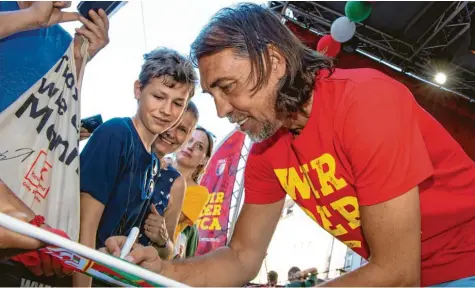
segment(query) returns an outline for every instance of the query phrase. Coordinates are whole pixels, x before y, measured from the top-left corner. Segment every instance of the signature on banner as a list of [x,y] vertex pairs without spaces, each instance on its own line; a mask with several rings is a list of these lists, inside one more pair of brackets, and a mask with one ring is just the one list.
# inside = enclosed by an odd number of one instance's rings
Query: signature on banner
[[33,149],[29,148],[18,148],[13,151],[5,150],[7,151],[0,152],[0,161],[5,161],[14,159],[25,156],[24,157],[21,161],[22,162],[23,162],[35,152]]

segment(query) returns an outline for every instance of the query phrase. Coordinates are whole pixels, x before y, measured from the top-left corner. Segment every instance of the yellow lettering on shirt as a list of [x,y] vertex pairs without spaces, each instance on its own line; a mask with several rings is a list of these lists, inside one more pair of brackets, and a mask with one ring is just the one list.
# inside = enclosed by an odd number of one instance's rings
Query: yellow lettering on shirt
[[350,248],[361,248],[361,241],[356,240],[353,240],[349,241],[343,241],[343,244],[347,245]]
[[317,199],[321,198],[317,190],[314,186],[311,180],[308,178],[306,177],[309,177],[309,169],[307,164],[303,164],[305,165],[301,166],[301,173],[303,169],[303,171],[304,175],[308,181],[309,187],[310,185],[311,190],[316,198]]
[[[361,226],[360,220],[359,207],[356,197],[348,196],[346,196],[335,201],[330,204],[333,209],[337,211],[348,221],[348,225],[353,229],[355,229]],[[351,212],[346,208],[351,208],[349,206],[353,207]]]
[[[343,177],[336,177],[336,160],[331,154],[326,153],[299,167],[301,173],[298,173],[297,168],[293,167],[281,169],[275,169],[274,172],[285,191],[293,200],[297,200],[297,192],[302,200],[310,200],[312,192],[316,199],[330,195],[334,192],[344,188],[348,185],[346,181]],[[334,237],[338,237],[347,234],[349,228],[356,229],[361,226],[358,201],[356,197],[352,196],[345,196],[328,204],[315,206],[315,210],[312,209],[308,210],[300,204],[301,209],[314,221],[319,224]],[[317,174],[321,193],[316,189],[309,176],[309,165]],[[338,213],[348,222],[348,227],[341,225],[344,223],[335,224],[332,223],[332,213]],[[358,240],[342,241],[346,245],[351,248],[362,248],[362,243]],[[335,219],[342,219],[336,214],[333,222],[337,223]],[[316,217],[321,219],[320,223]]]
[[[311,167],[317,172],[319,180],[321,187],[321,191],[324,196],[326,196],[334,192],[333,186],[337,191],[343,188],[348,185],[343,178],[339,178],[335,177],[336,165],[335,160],[332,155],[326,153],[315,159],[310,162]],[[328,168],[327,172],[324,169],[325,163]]]
[[307,180],[305,176],[301,178],[294,167],[291,167],[287,169],[273,169],[281,185],[284,189],[287,194],[294,200],[296,200],[296,189],[302,199],[306,200],[310,198],[310,187]]
[[334,229],[332,226],[333,226],[331,222],[328,218],[332,217],[331,216],[330,212],[328,210],[325,206],[316,206],[317,213],[321,216],[322,224],[323,228],[335,237],[346,234],[348,233],[346,229],[340,224],[337,224]]

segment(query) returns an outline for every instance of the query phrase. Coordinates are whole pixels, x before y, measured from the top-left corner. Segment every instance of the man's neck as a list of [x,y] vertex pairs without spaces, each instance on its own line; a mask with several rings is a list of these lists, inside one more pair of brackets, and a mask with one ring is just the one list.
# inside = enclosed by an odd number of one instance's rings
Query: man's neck
[[314,97],[313,93],[312,95],[304,106],[304,112],[299,112],[295,114],[291,119],[290,117],[288,122],[285,126],[294,134],[299,135],[306,125],[310,116],[312,110],[313,100],[313,95]]
[[132,116],[132,121],[135,128],[146,150],[150,153],[151,151],[151,147],[153,143],[158,135],[152,134],[145,126],[138,116],[137,115],[133,117]]

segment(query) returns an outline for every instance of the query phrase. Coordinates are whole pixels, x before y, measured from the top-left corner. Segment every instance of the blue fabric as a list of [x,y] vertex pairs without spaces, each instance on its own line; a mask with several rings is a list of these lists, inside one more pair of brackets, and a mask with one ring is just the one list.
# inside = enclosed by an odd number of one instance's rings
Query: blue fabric
[[[0,40],[0,113],[10,105],[39,80],[43,75],[47,73],[62,56],[68,48],[72,40],[72,36],[59,25],[55,25],[51,27],[16,33]],[[13,11],[20,10],[16,1],[0,1],[0,12]]]
[[456,280],[433,285],[430,287],[475,287],[475,276],[471,276],[471,277],[464,278]]
[[[155,191],[152,197],[151,203],[155,206],[160,215],[164,216],[164,212],[168,205],[171,189],[174,182],[180,175],[178,171],[170,165],[165,169],[160,169],[160,177],[157,181],[155,185]],[[144,223],[149,213],[151,213],[150,209],[147,208],[145,217],[143,222],[140,228],[139,241],[140,244],[147,246],[151,244],[150,240],[144,233]]]
[[105,206],[97,233],[96,248],[104,247],[105,240],[111,236],[128,235],[132,227],[138,226],[148,208],[149,200],[142,199],[142,189],[144,182],[144,176],[147,170],[151,165],[152,157],[144,147],[136,130],[130,118],[115,118],[105,122],[94,131],[80,155],[80,191],[89,194]]

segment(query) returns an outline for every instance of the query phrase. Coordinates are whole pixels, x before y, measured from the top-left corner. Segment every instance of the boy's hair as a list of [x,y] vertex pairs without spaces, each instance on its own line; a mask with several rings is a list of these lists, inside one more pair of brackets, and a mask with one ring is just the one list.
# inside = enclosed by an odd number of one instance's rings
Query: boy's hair
[[[168,76],[176,82],[179,83],[192,86],[190,93],[190,98],[193,97],[198,78],[197,74],[191,62],[187,57],[172,49],[163,47],[159,47],[144,55],[144,59],[145,61],[141,68],[141,71],[139,75],[139,80],[143,88],[154,78],[164,76]],[[165,83],[170,87],[174,87],[174,83]],[[169,78],[167,77],[163,80],[166,82]]]

